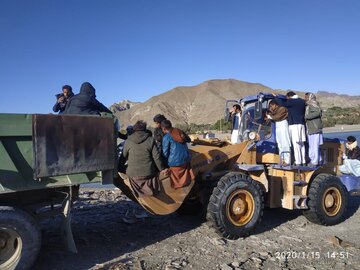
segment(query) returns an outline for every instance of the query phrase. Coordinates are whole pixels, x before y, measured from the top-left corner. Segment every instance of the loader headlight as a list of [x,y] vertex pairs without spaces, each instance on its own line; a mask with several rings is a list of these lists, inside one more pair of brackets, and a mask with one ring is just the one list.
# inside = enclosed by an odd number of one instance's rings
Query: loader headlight
[[249,139],[251,140],[255,140],[256,136],[256,132],[253,131],[249,133]]

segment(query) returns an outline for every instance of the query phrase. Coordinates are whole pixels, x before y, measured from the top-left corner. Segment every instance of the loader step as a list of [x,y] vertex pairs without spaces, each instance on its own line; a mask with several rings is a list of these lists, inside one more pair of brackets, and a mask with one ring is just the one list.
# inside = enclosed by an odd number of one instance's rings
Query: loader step
[[315,167],[307,166],[300,166],[290,165],[286,166],[275,164],[277,165],[272,165],[272,168],[280,170],[293,171],[293,170],[306,171],[312,171],[317,169],[321,167],[319,166]]
[[307,202],[307,196],[303,195],[293,195],[294,207],[296,209],[308,209]]
[[294,182],[293,180],[293,185],[296,186],[306,186],[308,183],[304,181],[300,180],[295,180]]

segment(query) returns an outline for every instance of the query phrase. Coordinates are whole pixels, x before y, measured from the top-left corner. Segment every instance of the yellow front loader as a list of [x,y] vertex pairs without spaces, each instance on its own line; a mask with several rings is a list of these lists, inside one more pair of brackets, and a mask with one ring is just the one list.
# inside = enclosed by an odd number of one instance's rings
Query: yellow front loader
[[243,106],[243,114],[239,130],[242,142],[238,144],[232,144],[215,139],[205,140],[197,139],[193,140],[191,167],[197,177],[190,186],[174,191],[170,186],[168,177],[161,177],[162,192],[154,197],[137,198],[132,196],[131,187],[126,175],[120,175],[126,181],[116,180],[117,185],[127,192],[132,198],[140,203],[145,209],[154,214],[168,214],[175,211],[186,212],[192,212],[202,209],[206,209],[206,216],[209,221],[222,236],[233,239],[247,235],[260,223],[264,207],[275,208],[285,208],[291,210],[302,210],[305,216],[314,223],[325,225],[334,225],[344,220],[347,204],[349,189],[342,181],[338,168],[342,163],[341,157],[344,151],[344,144],[337,140],[330,140],[324,139],[324,143],[321,147],[322,159],[322,164],[316,167],[281,165],[282,158],[279,156],[275,138],[275,124],[263,121],[263,113],[267,106],[267,102],[274,97],[268,94],[259,94],[258,96],[248,97],[238,102]]

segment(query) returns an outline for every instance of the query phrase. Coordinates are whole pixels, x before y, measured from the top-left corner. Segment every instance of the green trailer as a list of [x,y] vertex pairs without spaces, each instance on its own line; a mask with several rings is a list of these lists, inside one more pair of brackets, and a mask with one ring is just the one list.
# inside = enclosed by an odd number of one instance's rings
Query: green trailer
[[61,232],[69,250],[76,252],[76,248],[72,237],[70,222],[72,202],[77,199],[80,184],[100,181],[112,183],[116,159],[116,135],[113,118],[109,115],[95,116],[55,115],[47,114],[0,114],[0,269],[29,269],[36,259],[41,245],[41,234],[38,223],[42,220],[55,215],[62,215]]

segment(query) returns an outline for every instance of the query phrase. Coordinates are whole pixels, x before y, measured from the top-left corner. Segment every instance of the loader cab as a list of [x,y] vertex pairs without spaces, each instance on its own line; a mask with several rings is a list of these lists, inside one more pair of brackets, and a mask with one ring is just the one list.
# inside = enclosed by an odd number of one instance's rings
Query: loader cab
[[255,140],[265,140],[269,139],[272,135],[272,126],[270,121],[266,122],[265,120],[265,116],[268,105],[268,99],[263,98],[261,93],[257,96],[252,96],[242,99],[243,110],[240,127],[240,136],[241,141],[257,139]]

